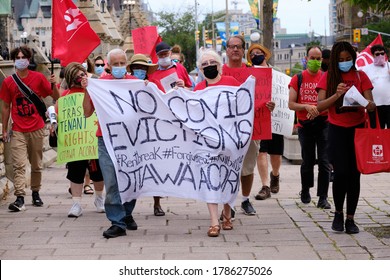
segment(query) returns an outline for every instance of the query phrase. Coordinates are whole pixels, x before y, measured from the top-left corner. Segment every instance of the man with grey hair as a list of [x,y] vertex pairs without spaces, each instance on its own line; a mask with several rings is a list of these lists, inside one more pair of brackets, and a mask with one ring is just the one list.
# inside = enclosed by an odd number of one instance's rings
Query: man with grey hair
[[[99,162],[102,172],[106,189],[105,209],[107,218],[111,221],[112,226],[102,233],[105,238],[114,238],[120,236],[126,235],[126,228],[129,230],[137,230],[137,225],[132,216],[132,212],[136,203],[136,199],[123,204],[120,197],[119,188],[116,176],[114,165],[109,155],[102,136],[103,135],[99,124],[96,135],[98,138],[98,146]],[[127,73],[126,66],[127,62],[125,52],[120,49],[112,49],[107,56],[107,63],[111,74],[106,75],[99,78],[102,79],[114,80],[129,79],[137,79],[137,78]],[[92,115],[95,109],[93,104],[87,91],[86,91],[83,102],[84,114],[86,118]],[[87,86],[87,82],[82,84],[83,88]]]
[[[249,198],[254,178],[254,171],[256,164],[257,157],[259,149],[259,140],[252,140],[250,144],[249,148],[245,157],[241,173],[241,178],[242,198],[241,209],[245,215],[255,215],[256,211],[249,200]],[[240,68],[245,69],[247,66],[242,61],[245,54],[245,39],[241,36],[237,35],[229,38],[227,42],[227,48],[226,52],[228,59],[228,63],[224,64],[222,70],[223,75],[229,72],[229,68]]]

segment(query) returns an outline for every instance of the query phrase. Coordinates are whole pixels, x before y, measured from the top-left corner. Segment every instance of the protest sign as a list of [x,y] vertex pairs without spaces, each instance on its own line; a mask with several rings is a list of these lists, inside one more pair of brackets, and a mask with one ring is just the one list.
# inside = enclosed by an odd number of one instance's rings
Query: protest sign
[[79,160],[98,159],[97,140],[96,134],[97,126],[97,119],[95,113],[89,118],[85,118],[82,104],[84,96],[84,93],[75,93],[58,98],[58,136],[57,159],[57,163],[65,163]]
[[290,83],[291,77],[290,77],[283,73],[272,69],[272,79],[273,77],[272,86],[272,99],[275,103],[275,108],[271,114],[271,121],[272,133],[287,136],[291,136],[293,130],[295,113],[288,108],[289,94],[288,84]]
[[93,101],[101,127],[106,148],[115,166],[121,198],[124,202],[143,196],[170,196],[196,199],[211,203],[228,203],[233,206],[235,198],[239,192],[240,174],[243,160],[250,143],[253,126],[254,102],[254,91],[255,81],[250,77],[241,87],[226,86],[210,87],[195,93],[182,88],[173,90],[164,95],[152,82],[145,85],[143,81],[131,80],[107,80],[89,79],[88,90]]
[[271,100],[272,86],[272,68],[266,67],[257,68],[253,67],[239,68],[232,68],[224,66],[223,69],[223,74],[227,76],[231,76],[241,83],[244,83],[247,78],[252,75],[256,78],[255,95],[255,104],[254,123],[254,127],[252,139],[257,140],[264,140],[272,138],[271,131],[271,114],[269,110],[264,104]]

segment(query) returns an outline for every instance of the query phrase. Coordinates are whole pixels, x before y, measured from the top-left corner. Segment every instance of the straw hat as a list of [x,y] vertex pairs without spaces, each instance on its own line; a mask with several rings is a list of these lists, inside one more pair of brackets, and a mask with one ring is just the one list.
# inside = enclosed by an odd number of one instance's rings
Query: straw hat
[[260,49],[265,55],[265,60],[267,61],[271,58],[272,54],[269,49],[260,44],[255,43],[250,46],[247,53],[247,61],[252,64],[252,61],[250,57],[250,53],[251,53],[253,49]]
[[143,54],[134,54],[131,58],[128,66],[129,68],[130,69],[133,64],[134,66],[134,64],[147,66],[148,68],[147,74],[150,74],[154,72],[158,67],[158,65],[157,64],[149,63],[150,59],[148,59],[148,57]]

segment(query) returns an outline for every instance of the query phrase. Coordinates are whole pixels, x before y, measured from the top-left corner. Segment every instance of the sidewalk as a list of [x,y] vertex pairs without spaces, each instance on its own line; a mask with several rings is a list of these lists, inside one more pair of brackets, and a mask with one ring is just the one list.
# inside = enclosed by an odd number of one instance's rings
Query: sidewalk
[[68,218],[67,215],[72,203],[68,190],[65,167],[54,165],[44,170],[42,197],[45,205],[41,208],[32,207],[30,191],[26,197],[26,211],[18,213],[8,212],[8,204],[15,200],[12,193],[0,204],[0,260],[12,259],[67,260],[73,259],[92,260],[103,259],[170,260],[174,259],[187,260],[227,259],[234,260],[283,260],[287,259],[300,260],[349,260],[390,259],[390,174],[363,175],[361,180],[362,186],[359,204],[355,218],[361,232],[355,235],[336,233],[331,230],[334,206],[331,198],[332,210],[322,210],[315,207],[317,200],[314,196],[317,188],[310,190],[314,201],[307,205],[302,204],[299,197],[300,185],[299,165],[293,165],[284,160],[281,170],[281,188],[279,193],[264,201],[256,201],[253,197],[261,187],[257,171],[251,200],[258,213],[254,216],[244,216],[240,210],[240,195],[236,201],[237,213],[233,231],[222,231],[218,238],[208,238],[206,233],[209,225],[209,218],[206,203],[169,197],[161,200],[162,207],[167,212],[165,217],[154,217],[153,212],[153,197],[145,197],[137,201],[134,217],[139,227],[137,231],[127,231],[127,236],[106,240],[101,233],[111,225],[104,214],[97,213],[93,204],[93,196],[84,195],[83,200],[84,214],[78,218]]

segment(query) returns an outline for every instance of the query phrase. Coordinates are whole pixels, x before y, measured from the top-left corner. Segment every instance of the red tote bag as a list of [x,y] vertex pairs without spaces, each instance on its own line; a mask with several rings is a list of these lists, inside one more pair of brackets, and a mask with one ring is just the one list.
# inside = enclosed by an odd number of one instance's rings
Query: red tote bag
[[354,140],[357,165],[358,170],[363,174],[370,174],[384,172],[390,172],[390,129],[381,129],[377,112],[376,113],[376,128],[371,128],[369,120],[367,121],[368,127],[362,128],[357,128],[355,131],[355,135]]

